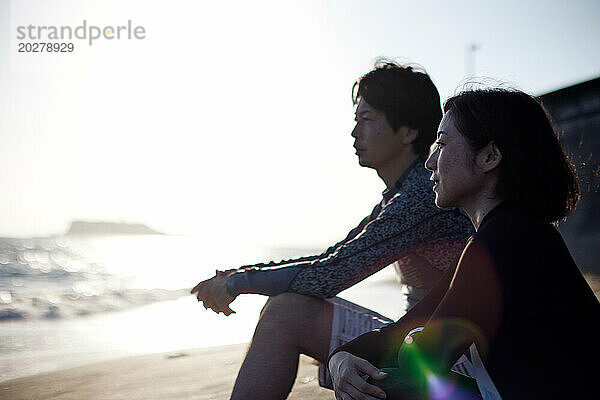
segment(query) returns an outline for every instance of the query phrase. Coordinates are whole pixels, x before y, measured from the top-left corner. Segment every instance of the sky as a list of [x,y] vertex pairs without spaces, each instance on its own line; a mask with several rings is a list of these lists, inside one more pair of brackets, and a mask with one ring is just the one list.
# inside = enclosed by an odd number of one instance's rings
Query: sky
[[[385,188],[374,171],[359,167],[352,145],[353,107],[350,94],[353,82],[371,68],[376,57],[384,56],[424,66],[436,84],[443,100],[471,78],[504,82],[538,95],[600,76],[600,2],[594,1],[347,1],[140,1],[0,0],[0,207],[0,236],[41,236],[65,232],[72,220],[108,221],[144,223],[160,231],[204,237],[207,241],[284,246],[323,246],[340,239],[371,210]],[[18,26],[81,26],[85,19],[87,26],[143,26],[144,39],[63,40],[75,44],[71,53],[18,53],[19,42],[42,42],[37,39],[18,40]],[[474,43],[478,49],[473,53],[467,50]]]

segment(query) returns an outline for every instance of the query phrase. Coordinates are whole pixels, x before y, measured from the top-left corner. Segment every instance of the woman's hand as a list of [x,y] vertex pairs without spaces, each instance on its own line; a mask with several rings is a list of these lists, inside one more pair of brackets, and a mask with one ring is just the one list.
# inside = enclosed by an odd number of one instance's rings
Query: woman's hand
[[367,375],[377,380],[383,379],[388,375],[381,371],[364,359],[357,357],[347,352],[341,351],[332,356],[329,362],[329,369],[332,379],[337,400],[370,400],[385,399],[386,395],[384,391],[376,386],[371,385],[366,382],[363,376]]

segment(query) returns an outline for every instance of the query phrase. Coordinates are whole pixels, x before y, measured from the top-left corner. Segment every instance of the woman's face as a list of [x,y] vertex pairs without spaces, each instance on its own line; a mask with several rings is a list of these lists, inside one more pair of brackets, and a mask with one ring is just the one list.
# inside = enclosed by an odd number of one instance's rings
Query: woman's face
[[438,136],[431,153],[425,164],[426,168],[432,172],[431,179],[435,184],[433,189],[436,194],[436,205],[441,208],[455,206],[466,208],[476,197],[482,183],[483,174],[478,174],[473,164],[474,156],[466,140],[456,127],[451,112],[445,114],[440,123],[438,131]]

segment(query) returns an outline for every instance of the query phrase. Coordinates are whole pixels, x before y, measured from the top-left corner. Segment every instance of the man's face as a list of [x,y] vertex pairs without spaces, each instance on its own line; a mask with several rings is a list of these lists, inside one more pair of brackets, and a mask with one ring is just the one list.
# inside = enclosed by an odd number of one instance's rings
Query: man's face
[[393,131],[392,127],[390,126],[384,113],[374,108],[361,98],[356,109],[356,124],[351,136],[355,138],[354,147],[358,156],[360,165],[378,170],[387,166],[403,154],[403,150],[406,146],[403,142],[402,135]]

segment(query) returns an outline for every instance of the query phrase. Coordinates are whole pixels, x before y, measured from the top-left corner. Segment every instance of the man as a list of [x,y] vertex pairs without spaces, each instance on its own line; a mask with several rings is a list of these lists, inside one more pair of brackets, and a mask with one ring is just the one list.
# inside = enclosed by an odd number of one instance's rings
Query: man
[[[431,183],[424,162],[435,136],[442,115],[439,94],[428,75],[411,67],[383,61],[376,64],[374,69],[359,79],[353,86],[353,100],[356,105],[356,125],[352,133],[360,165],[375,169],[386,186],[382,200],[364,220],[341,241],[319,255],[274,263],[252,265],[218,273],[212,278],[199,284],[191,290],[206,307],[230,315],[232,311],[228,306],[240,293],[256,293],[271,296],[261,314],[253,339],[234,386],[232,399],[284,399],[288,394],[296,377],[299,354],[306,354],[324,363],[332,350],[364,332],[379,328],[392,321],[372,311],[333,296],[394,262],[408,288],[409,309],[428,292],[448,268],[454,268],[456,260],[473,228],[466,216],[456,209],[439,209],[435,206]],[[332,388],[326,367],[321,364],[319,372],[320,385]]]

